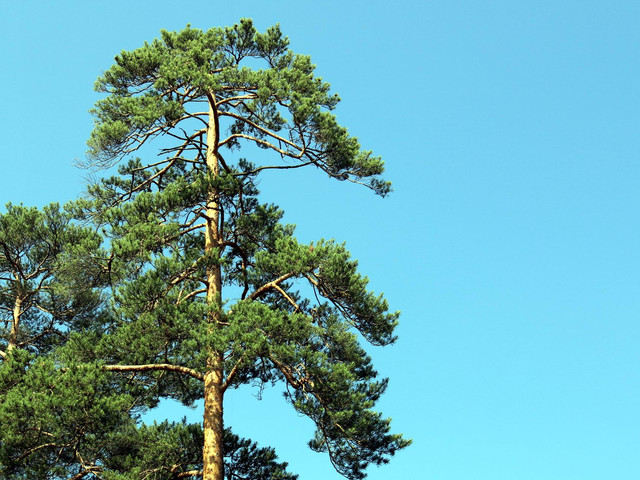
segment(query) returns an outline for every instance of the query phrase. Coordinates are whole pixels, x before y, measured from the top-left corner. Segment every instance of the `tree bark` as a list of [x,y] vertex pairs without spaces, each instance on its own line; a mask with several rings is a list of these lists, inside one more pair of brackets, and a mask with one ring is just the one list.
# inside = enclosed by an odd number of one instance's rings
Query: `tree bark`
[[[214,349],[208,354],[207,369],[204,377],[204,417],[203,426],[204,434],[203,457],[203,480],[224,480],[223,447],[223,381],[224,375],[222,357],[222,353]],[[218,258],[207,267],[207,302],[210,308],[208,319],[211,330],[221,328],[221,301],[222,279],[221,267],[218,261],[220,254],[220,247],[222,243],[218,192],[212,188],[208,195],[206,209],[205,251],[207,255],[214,255]],[[206,156],[207,170],[213,179],[219,175],[218,149],[219,135],[219,124],[214,95],[209,94],[209,118],[207,132],[207,149]]]
[[16,299],[13,310],[13,318],[9,335],[8,340],[8,344],[6,353],[12,352],[10,351],[17,346],[20,318],[22,313],[22,299],[19,295]]

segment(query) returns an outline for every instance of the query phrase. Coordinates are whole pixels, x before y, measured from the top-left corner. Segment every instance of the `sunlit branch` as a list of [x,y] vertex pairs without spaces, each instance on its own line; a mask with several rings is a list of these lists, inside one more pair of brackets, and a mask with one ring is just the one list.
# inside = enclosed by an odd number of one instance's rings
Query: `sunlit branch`
[[289,273],[285,274],[274,280],[265,284],[252,293],[248,298],[251,300],[254,300],[268,290],[275,287],[280,283],[295,275],[294,271]]
[[203,289],[198,289],[191,292],[185,296],[181,298],[180,295],[176,302],[177,305],[183,302],[200,294],[206,293],[207,289],[205,288],[201,288]]
[[191,477],[194,476],[200,476],[200,478],[203,474],[203,472],[199,470],[194,470],[190,471],[187,471],[179,473],[175,475],[178,479]]
[[204,375],[203,375],[195,370],[182,366],[169,364],[148,364],[144,365],[106,365],[102,367],[107,371],[126,372],[137,372],[160,371],[169,371],[187,375],[199,380],[204,381]]
[[226,391],[236,375],[239,368],[245,358],[245,355],[242,355],[235,364],[232,368],[224,382],[222,386],[222,391]]
[[168,158],[152,164],[145,165],[141,167],[132,169],[131,172],[134,173],[141,172],[149,169],[163,164],[169,162],[174,159]]
[[72,444],[70,443],[62,445],[54,443],[49,443],[45,444],[42,444],[35,447],[29,449],[23,453],[18,457],[18,461],[20,461],[27,457],[33,453],[34,453],[45,448],[58,447],[68,447]]
[[243,100],[249,100],[257,98],[257,94],[252,94],[248,95],[236,96],[224,98],[216,103],[216,107],[220,106],[221,105],[232,102],[237,102]]
[[80,480],[86,477],[87,475],[92,474],[96,475],[96,472],[98,472],[102,470],[102,468],[98,466],[88,466],[90,467],[85,467],[85,469],[72,477],[71,477],[67,480]]
[[169,131],[165,132],[166,134],[183,142],[180,146],[165,148],[160,151],[163,153],[168,153],[176,151],[181,152],[177,155],[179,155],[185,150],[190,143],[194,142],[195,139],[205,134],[206,132],[206,128],[197,131],[191,135],[188,135],[184,129],[181,129],[185,135],[185,137],[181,137]]
[[236,133],[229,136],[218,144],[222,146],[238,138],[242,138],[253,142],[257,144],[262,145],[279,153],[283,156],[294,158],[302,158],[303,152],[299,154],[294,154],[291,152],[284,150],[265,140],[245,134]]
[[247,118],[232,112],[224,112],[224,111],[219,114],[223,116],[228,116],[245,123],[260,131],[266,135],[278,140],[288,145],[297,150],[301,151],[301,157],[304,150],[304,148],[287,139],[276,134],[272,131],[259,125],[252,121],[247,119]]
[[294,307],[296,311],[300,311],[300,307],[298,305],[286,292],[286,291],[276,284],[272,287],[276,290]]
[[281,170],[291,169],[295,169],[311,165],[316,163],[312,161],[307,162],[295,165],[278,165],[266,166],[258,167],[250,171],[237,173],[233,174],[236,176],[241,176],[252,175],[264,170],[276,169]]

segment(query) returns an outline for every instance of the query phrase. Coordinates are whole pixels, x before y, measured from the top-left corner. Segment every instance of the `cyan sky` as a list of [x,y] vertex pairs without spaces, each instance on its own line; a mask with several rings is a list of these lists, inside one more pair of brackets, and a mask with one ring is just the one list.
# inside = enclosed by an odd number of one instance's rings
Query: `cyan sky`
[[[305,242],[322,237],[344,240],[377,291],[384,291],[393,308],[403,310],[398,344],[385,350],[370,349],[380,373],[392,379],[380,409],[394,418],[394,429],[414,438],[414,444],[385,467],[370,471],[371,480],[398,478],[440,480],[588,480],[640,478],[640,32],[640,3],[632,1],[561,0],[445,1],[207,1],[1,1],[0,30],[0,203],[42,204],[73,199],[82,191],[85,173],[73,167],[73,160],[83,156],[92,121],[87,111],[98,98],[91,90],[95,79],[121,49],[132,49],[156,37],[161,28],[228,26],[242,17],[252,17],[261,30],[279,21],[295,52],[310,54],[322,75],[344,99],[337,109],[339,120],[368,147],[385,159],[396,191],[384,201],[358,186],[327,181],[317,172],[269,176],[261,185],[266,199],[281,205]],[[302,480],[338,479],[326,458],[305,448],[313,427],[285,404],[277,390],[265,390],[263,402],[255,401],[249,389],[233,393],[226,403],[227,418],[237,432],[274,447]],[[156,415],[172,415],[167,407]]]

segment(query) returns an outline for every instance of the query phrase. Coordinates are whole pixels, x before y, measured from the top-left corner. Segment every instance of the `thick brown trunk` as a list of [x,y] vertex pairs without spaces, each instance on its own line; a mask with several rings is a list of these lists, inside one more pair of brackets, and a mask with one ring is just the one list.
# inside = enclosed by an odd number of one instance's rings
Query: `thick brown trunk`
[[22,298],[18,297],[15,302],[13,310],[13,319],[8,339],[7,353],[17,346],[20,319],[22,312]]
[[222,379],[221,356],[220,354],[215,353],[210,356],[209,361],[208,370],[205,376],[205,392],[204,401],[205,405],[204,420],[203,473],[203,480],[223,480],[224,476],[223,457],[223,434],[224,430],[223,419],[223,402]]
[[[203,480],[224,480],[223,451],[223,390],[222,386],[224,373],[221,352],[214,350],[209,353],[204,383],[204,420],[203,425],[204,435],[203,458]],[[205,251],[209,254],[216,252],[220,254],[221,232],[218,195],[216,191],[209,191],[206,208],[207,222],[205,237]],[[211,309],[208,320],[212,329],[220,328],[221,312],[221,301],[222,277],[220,265],[216,263],[207,268],[207,301]],[[212,177],[217,177],[219,173],[219,167],[217,155],[218,133],[219,125],[215,105],[215,98],[210,96],[209,122],[207,132],[207,168]]]

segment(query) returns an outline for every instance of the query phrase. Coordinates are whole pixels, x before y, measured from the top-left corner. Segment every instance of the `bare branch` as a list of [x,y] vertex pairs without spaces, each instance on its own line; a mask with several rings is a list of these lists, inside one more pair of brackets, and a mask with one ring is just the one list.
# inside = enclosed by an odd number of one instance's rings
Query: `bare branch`
[[169,364],[147,364],[145,365],[106,365],[102,368],[109,371],[126,372],[136,372],[159,371],[171,371],[187,375],[204,382],[204,375],[203,375],[195,370],[181,366]]
[[228,97],[221,100],[216,103],[216,107],[218,107],[223,104],[232,102],[236,102],[242,100],[251,100],[257,98],[257,94],[247,94],[249,95],[244,95],[238,96]]
[[54,443],[48,443],[46,444],[42,444],[27,450],[18,457],[18,461],[22,461],[21,460],[38,451],[45,448],[56,447],[63,447],[71,445],[69,444],[61,445]]
[[232,368],[224,382],[222,386],[222,391],[225,392],[233,380],[240,366],[244,360],[246,355],[242,355],[235,364]]
[[248,135],[237,133],[231,135],[219,143],[219,146],[222,146],[230,142],[236,138],[243,138],[247,140],[251,141],[257,144],[262,145],[279,153],[283,156],[294,158],[301,158],[305,150],[301,150],[300,154],[294,154],[275,146],[275,145],[265,140],[261,139]]
[[290,146],[291,147],[301,152],[300,157],[304,151],[304,147],[302,147],[293,142],[282,137],[278,135],[272,131],[266,128],[261,126],[254,122],[233,112],[227,111],[221,111],[219,114],[222,116],[228,116],[245,123],[258,130],[264,134]]
[[199,294],[206,293],[207,289],[206,288],[202,288],[191,292],[184,297],[182,298],[178,298],[177,302],[176,300],[176,305],[177,305]]
[[314,286],[319,287],[319,283],[317,279],[315,278],[310,274],[306,274],[304,275]]
[[[181,236],[192,231],[203,228],[207,225],[204,223],[200,223],[202,224],[192,225],[179,232],[179,236]],[[195,218],[194,221],[196,220]]]
[[145,165],[141,167],[130,170],[133,172],[138,172],[142,171],[161,165],[170,161],[174,159],[168,158],[152,164]]
[[298,305],[280,286],[276,284],[272,287],[276,290],[294,307],[296,311],[300,311],[300,307]]
[[254,300],[266,291],[277,286],[280,283],[295,275],[294,271],[281,276],[275,280],[272,281],[265,284],[252,293],[248,298]]
[[87,466],[84,470],[69,478],[68,480],[80,480],[92,473],[96,474],[94,473],[102,470],[102,468],[98,466]]
[[204,472],[197,470],[191,470],[193,471],[189,471],[178,473],[176,476],[178,479],[191,477],[194,476],[202,476]]
[[282,170],[289,169],[294,169],[303,167],[316,163],[313,161],[309,161],[307,162],[295,165],[270,166],[265,166],[256,168],[248,172],[242,172],[233,175],[239,176],[252,175],[258,173],[263,170],[276,169]]

